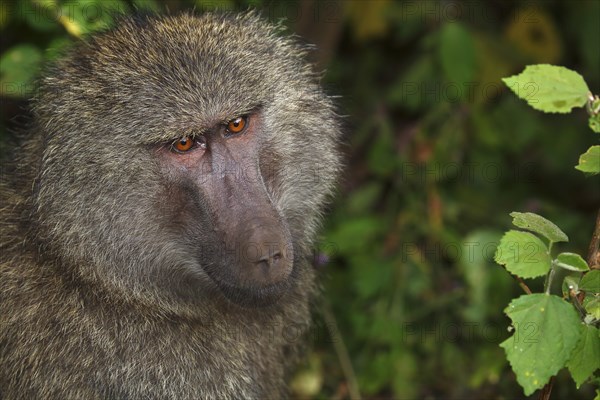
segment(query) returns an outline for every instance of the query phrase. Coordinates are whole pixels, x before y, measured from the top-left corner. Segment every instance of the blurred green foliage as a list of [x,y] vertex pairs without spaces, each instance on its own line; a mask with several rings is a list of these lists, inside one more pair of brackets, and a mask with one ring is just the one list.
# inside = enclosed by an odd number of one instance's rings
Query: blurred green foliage
[[[538,212],[558,224],[571,238],[569,249],[585,255],[600,197],[599,177],[587,177],[573,168],[580,154],[597,142],[588,129],[585,113],[560,116],[538,114],[506,89],[500,79],[522,71],[526,64],[551,63],[577,70],[596,94],[600,91],[600,2],[593,0],[563,1],[477,1],[307,0],[151,1],[137,0],[1,0],[0,5],[0,92],[1,110],[0,143],[6,143],[12,132],[27,122],[14,116],[24,115],[28,97],[35,94],[34,79],[41,67],[82,35],[109,26],[114,15],[105,10],[130,13],[136,8],[160,11],[259,8],[270,20],[283,20],[293,30],[319,46],[313,60],[326,71],[322,82],[331,95],[340,95],[339,108],[345,119],[346,169],[316,253],[318,260],[329,259],[328,266],[320,266],[326,298],[324,312],[317,315],[313,350],[292,385],[296,395],[317,398],[349,398],[353,370],[363,398],[514,398],[523,396],[499,344],[509,336],[509,321],[502,311],[519,292],[518,285],[491,259],[502,232],[509,228],[511,210]],[[552,393],[555,398],[590,398],[592,390],[588,384],[577,390],[567,374],[559,373]],[[534,280],[529,287],[539,289],[542,283]]]

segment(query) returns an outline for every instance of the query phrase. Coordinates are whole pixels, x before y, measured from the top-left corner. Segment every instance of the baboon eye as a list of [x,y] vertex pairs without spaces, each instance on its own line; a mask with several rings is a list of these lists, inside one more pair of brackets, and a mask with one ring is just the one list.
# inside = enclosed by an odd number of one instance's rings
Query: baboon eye
[[190,137],[184,137],[180,139],[173,143],[173,147],[176,151],[181,152],[186,152],[190,150],[193,146],[194,144],[194,140]]
[[242,116],[234,119],[228,122],[227,127],[227,132],[232,134],[236,134],[242,132],[245,128],[247,124],[247,118],[246,116]]

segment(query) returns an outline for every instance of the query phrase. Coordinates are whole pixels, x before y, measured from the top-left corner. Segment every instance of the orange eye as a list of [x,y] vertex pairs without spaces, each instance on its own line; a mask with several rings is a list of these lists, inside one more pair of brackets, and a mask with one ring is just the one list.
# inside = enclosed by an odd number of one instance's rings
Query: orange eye
[[190,150],[194,145],[194,140],[190,137],[185,137],[181,139],[176,141],[173,145],[173,147],[176,151],[181,152],[186,152]]
[[227,127],[227,131],[230,133],[238,133],[242,132],[245,128],[247,124],[247,117],[243,116],[244,117],[238,117],[228,122]]

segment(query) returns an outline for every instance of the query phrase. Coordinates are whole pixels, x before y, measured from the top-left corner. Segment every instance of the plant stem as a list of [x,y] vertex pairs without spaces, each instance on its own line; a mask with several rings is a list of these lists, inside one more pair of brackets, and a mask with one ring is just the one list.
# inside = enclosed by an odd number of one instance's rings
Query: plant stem
[[515,275],[512,276],[517,280],[517,281],[519,285],[524,291],[527,294],[532,294],[532,292],[528,286],[526,284],[523,279]]
[[589,247],[587,261],[591,269],[600,269],[600,210],[599,208],[597,216],[594,230],[591,241]]
[[[546,277],[544,284],[544,291],[546,294],[550,294],[550,289],[552,285],[552,281],[554,277],[555,271],[555,264],[553,260],[551,263],[551,268]],[[553,248],[553,242],[549,241],[547,254],[548,253],[551,257],[552,246]]]
[[556,266],[554,260],[551,265],[551,268],[546,277],[546,279],[544,285],[544,290],[545,294],[550,294],[551,289],[554,276],[556,272]]
[[539,394],[538,400],[549,400],[553,385],[554,381],[554,376],[552,376],[549,381],[542,389]]
[[571,290],[569,290],[569,298],[571,299],[572,303],[576,309],[579,313],[581,318],[583,319],[587,313],[586,312],[579,300],[579,299],[575,293]]

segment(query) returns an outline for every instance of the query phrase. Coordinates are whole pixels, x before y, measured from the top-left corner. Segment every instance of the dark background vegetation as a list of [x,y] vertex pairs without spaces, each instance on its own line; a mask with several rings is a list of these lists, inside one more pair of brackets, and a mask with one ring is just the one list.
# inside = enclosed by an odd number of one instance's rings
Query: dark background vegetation
[[[492,261],[495,245],[510,223],[509,211],[534,211],[556,222],[572,241],[560,248],[585,255],[600,197],[600,181],[574,170],[579,156],[598,140],[587,127],[585,111],[579,110],[570,115],[546,115],[533,110],[505,88],[499,79],[521,72],[526,64],[545,63],[564,65],[581,73],[592,90],[600,92],[600,2],[595,0],[547,1],[442,1],[342,0],[118,1],[1,0],[0,5],[0,151],[7,152],[15,130],[27,124],[27,99],[35,94],[34,78],[42,66],[83,34],[104,28],[111,20],[110,9],[131,13],[136,7],[161,11],[258,8],[269,20],[281,21],[304,40],[317,46],[311,57],[323,74],[323,83],[328,93],[338,96],[340,114],[345,115],[345,172],[315,253],[316,263],[321,272],[325,298],[318,306],[317,323],[312,333],[313,346],[292,384],[295,395],[310,398],[348,398],[356,385],[364,398],[400,398],[504,399],[524,397],[499,345],[509,334],[504,308],[521,290],[510,275]],[[564,370],[554,384],[553,399],[591,398],[593,390],[589,384],[578,391]],[[542,282],[532,281],[529,286],[539,290]]]

